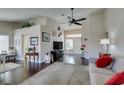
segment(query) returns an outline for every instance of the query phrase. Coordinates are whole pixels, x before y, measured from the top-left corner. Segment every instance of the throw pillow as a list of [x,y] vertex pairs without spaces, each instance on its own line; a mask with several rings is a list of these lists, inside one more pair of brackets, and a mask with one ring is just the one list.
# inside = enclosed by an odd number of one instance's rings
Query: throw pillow
[[112,78],[108,80],[105,84],[106,85],[119,85],[124,84],[124,71],[122,72],[115,74],[117,75],[112,76]]
[[102,68],[106,67],[111,64],[112,60],[112,57],[108,56],[103,56],[99,58],[96,62],[96,66]]
[[110,63],[111,64],[106,67],[108,69],[112,69],[112,67],[113,67],[115,62],[115,58],[112,58],[112,62]]

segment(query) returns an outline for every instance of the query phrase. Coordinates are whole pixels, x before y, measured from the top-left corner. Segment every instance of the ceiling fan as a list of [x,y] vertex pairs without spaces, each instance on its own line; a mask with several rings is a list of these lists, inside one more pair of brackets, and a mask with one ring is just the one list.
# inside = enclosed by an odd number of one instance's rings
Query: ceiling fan
[[74,8],[71,8],[71,14],[72,12],[71,18],[69,15],[68,17],[69,21],[68,22],[60,23],[61,24],[69,23],[69,25],[75,24],[78,25],[82,25],[82,24],[78,22],[82,21],[87,19],[85,18],[75,19],[73,16],[73,12]]

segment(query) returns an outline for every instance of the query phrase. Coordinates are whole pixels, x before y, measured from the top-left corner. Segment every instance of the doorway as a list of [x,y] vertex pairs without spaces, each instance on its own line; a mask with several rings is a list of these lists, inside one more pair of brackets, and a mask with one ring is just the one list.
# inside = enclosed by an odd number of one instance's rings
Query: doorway
[[81,54],[81,48],[80,50],[81,46],[81,38],[82,34],[68,34],[70,35],[66,35],[65,42],[65,48],[66,54]]

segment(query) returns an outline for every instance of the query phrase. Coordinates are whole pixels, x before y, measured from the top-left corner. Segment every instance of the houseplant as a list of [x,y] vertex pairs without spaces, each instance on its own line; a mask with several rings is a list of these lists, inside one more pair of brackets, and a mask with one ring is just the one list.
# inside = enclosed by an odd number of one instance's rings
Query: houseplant
[[80,49],[81,49],[83,52],[86,46],[83,44],[82,44]]
[[81,48],[82,54],[81,52],[81,57],[84,58],[84,51],[86,46],[83,44],[82,43],[80,50]]
[[21,25],[22,28],[29,27],[33,25],[34,24],[26,21],[24,21]]

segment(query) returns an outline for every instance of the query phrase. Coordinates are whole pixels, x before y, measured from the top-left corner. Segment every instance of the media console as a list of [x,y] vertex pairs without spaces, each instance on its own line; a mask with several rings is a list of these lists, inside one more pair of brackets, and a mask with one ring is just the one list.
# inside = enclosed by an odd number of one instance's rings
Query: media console
[[53,50],[52,52],[51,50],[52,58],[52,62],[61,61],[63,61],[64,51],[62,50]]

